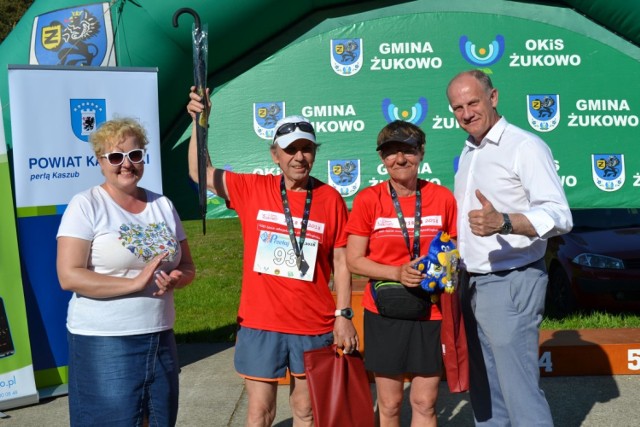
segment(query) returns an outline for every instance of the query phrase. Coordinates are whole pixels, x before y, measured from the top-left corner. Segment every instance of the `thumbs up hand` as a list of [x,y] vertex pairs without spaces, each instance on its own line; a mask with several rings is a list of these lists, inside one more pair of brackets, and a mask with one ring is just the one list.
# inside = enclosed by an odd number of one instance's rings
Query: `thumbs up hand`
[[481,204],[481,209],[473,210],[469,211],[468,217],[471,230],[473,234],[480,236],[489,236],[500,232],[504,220],[502,214],[496,210],[491,202],[477,189],[475,193],[478,200]]

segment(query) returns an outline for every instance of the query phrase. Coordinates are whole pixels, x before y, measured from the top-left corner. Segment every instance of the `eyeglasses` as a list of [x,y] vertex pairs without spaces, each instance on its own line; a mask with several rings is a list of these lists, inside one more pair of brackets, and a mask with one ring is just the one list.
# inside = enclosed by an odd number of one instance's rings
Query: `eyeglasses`
[[144,158],[145,153],[145,149],[134,149],[128,152],[113,152],[107,153],[101,156],[103,158],[107,158],[108,162],[113,166],[118,166],[123,164],[125,157],[129,159],[130,162],[134,164],[138,164],[142,162]]
[[301,131],[309,133],[315,136],[315,132],[313,127],[310,123],[306,122],[296,122],[294,123],[286,123],[281,126],[276,130],[274,140],[279,137],[290,133],[294,132],[296,128],[300,129]]

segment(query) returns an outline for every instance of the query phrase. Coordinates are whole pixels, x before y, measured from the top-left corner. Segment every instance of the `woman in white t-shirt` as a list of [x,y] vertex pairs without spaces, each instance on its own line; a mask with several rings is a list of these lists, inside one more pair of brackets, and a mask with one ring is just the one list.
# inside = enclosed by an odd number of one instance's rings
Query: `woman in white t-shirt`
[[175,425],[178,408],[178,378],[179,366],[173,328],[175,317],[173,290],[184,287],[193,281],[195,270],[187,240],[177,213],[170,199],[137,186],[144,173],[146,131],[133,119],[118,119],[105,122],[91,137],[95,155],[105,179],[104,183],[79,193],[72,198],[63,216],[58,232],[57,273],[62,288],[73,292],[68,308],[67,323],[69,347],[69,405],[71,426],[103,425],[116,426],[141,425],[143,418],[148,418],[150,425]]

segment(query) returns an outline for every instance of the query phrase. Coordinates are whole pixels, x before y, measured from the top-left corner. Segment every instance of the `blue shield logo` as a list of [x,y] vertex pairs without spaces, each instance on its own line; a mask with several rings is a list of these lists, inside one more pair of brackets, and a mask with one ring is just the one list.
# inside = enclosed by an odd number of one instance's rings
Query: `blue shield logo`
[[285,102],[262,102],[262,103],[253,103],[253,117],[254,131],[260,138],[270,140],[273,138],[277,121],[285,117]]
[[615,191],[621,188],[625,181],[624,154],[592,154],[592,174],[594,183],[600,190],[610,192]]
[[560,104],[559,95],[555,94],[542,94],[538,95],[527,95],[527,113],[530,126],[534,129],[540,132],[549,132],[556,128],[560,120]]
[[363,52],[362,39],[332,39],[330,45],[331,53],[330,51],[331,65],[336,73],[342,76],[352,76],[359,72],[362,67],[363,61]]
[[89,142],[89,137],[100,125],[106,121],[106,103],[105,99],[70,99],[70,116],[71,126],[75,136],[79,139],[85,142]]
[[36,17],[34,24],[34,36],[31,41],[30,63],[42,65],[97,66],[116,65],[109,5],[108,3],[98,3],[53,11]]
[[356,194],[360,186],[360,160],[328,160],[328,183],[334,188],[344,197],[348,197]]

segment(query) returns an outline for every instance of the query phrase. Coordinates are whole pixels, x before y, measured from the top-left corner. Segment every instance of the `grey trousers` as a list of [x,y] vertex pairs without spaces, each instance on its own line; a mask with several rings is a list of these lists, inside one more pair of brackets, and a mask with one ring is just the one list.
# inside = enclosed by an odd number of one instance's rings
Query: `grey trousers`
[[539,326],[542,320],[548,278],[543,259],[520,269],[470,277],[463,272],[461,295],[469,349],[470,367],[470,395],[476,426],[508,427],[553,426],[549,405],[539,385]]

